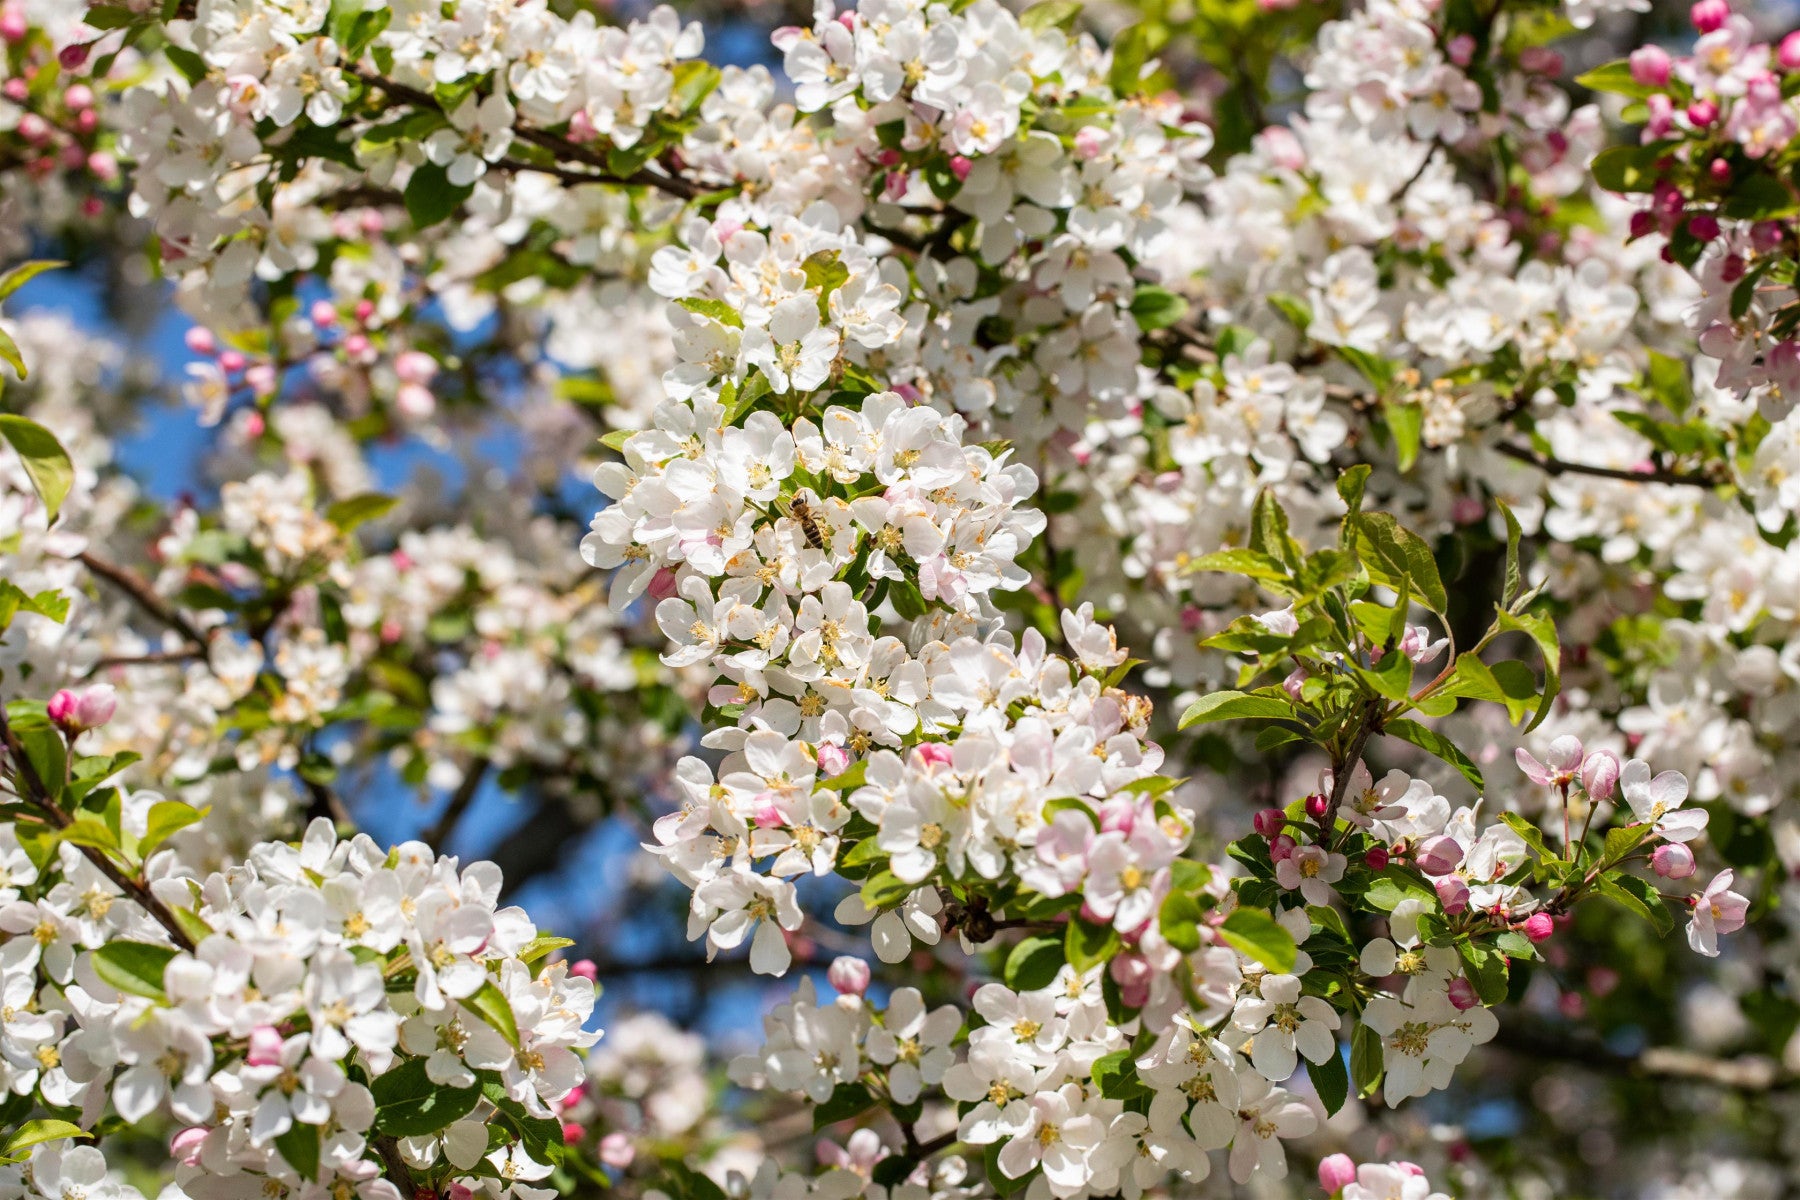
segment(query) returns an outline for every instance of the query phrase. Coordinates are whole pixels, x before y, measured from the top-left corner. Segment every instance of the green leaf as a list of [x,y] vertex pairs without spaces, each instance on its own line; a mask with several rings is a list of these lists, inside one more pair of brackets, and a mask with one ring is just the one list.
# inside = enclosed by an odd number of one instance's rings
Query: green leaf
[[1654,886],[1639,877],[1620,872],[1600,875],[1596,887],[1597,893],[1618,903],[1650,923],[1660,935],[1666,936],[1675,926],[1666,902]]
[[1188,303],[1184,298],[1164,288],[1153,285],[1143,285],[1136,291],[1129,309],[1142,330],[1151,331],[1173,326],[1188,313]]
[[1422,438],[1423,418],[1423,407],[1418,404],[1390,403],[1384,406],[1384,416],[1389,431],[1395,439],[1398,470],[1403,473],[1409,471],[1417,460]]
[[863,1083],[839,1083],[829,1098],[813,1109],[813,1131],[817,1132],[837,1122],[852,1119],[873,1108],[876,1102],[875,1097]]
[[1297,719],[1299,714],[1290,700],[1272,694],[1223,691],[1203,696],[1187,709],[1178,724],[1183,730],[1193,725],[1240,719]]
[[1544,659],[1544,683],[1537,713],[1524,732],[1534,730],[1547,716],[1560,689],[1560,675],[1561,655],[1558,633],[1552,618],[1531,613],[1515,614],[1502,610],[1497,616],[1497,623],[1504,630],[1526,633],[1536,645]]
[[1332,1053],[1323,1063],[1308,1063],[1307,1074],[1328,1115],[1335,1115],[1347,1101],[1350,1082],[1343,1056],[1334,1042]]
[[1539,827],[1520,814],[1509,812],[1502,812],[1499,816],[1501,821],[1514,830],[1541,859],[1550,860],[1558,857],[1547,844]]
[[445,167],[428,162],[415,168],[404,190],[403,199],[410,218],[415,227],[422,230],[448,219],[473,192],[473,185],[456,186],[449,183]]
[[1657,93],[1660,89],[1636,81],[1633,77],[1628,60],[1620,59],[1596,67],[1576,77],[1574,83],[1593,91],[1622,95],[1641,99]]
[[1352,1036],[1351,1047],[1350,1073],[1359,1095],[1368,1096],[1380,1082],[1383,1072],[1384,1055],[1381,1036],[1365,1025],[1358,1024]]
[[1284,293],[1275,293],[1268,297],[1270,304],[1278,310],[1299,332],[1304,333],[1311,325],[1314,315],[1309,305],[1298,297]]
[[1009,953],[1004,966],[1003,978],[1007,987],[1019,992],[1036,990],[1048,986],[1056,977],[1066,959],[1063,939],[1052,935],[1039,934],[1026,938],[1015,945]]
[[148,816],[146,835],[139,841],[138,852],[141,856],[148,857],[152,851],[171,835],[203,818],[210,809],[196,808],[181,801],[161,801],[152,806]]
[[1134,1055],[1129,1046],[1103,1056],[1095,1061],[1090,1075],[1106,1099],[1127,1100],[1145,1094],[1148,1090],[1138,1077]]
[[[46,428],[23,417],[12,414],[0,414],[0,432],[23,460],[26,471],[46,509],[48,522],[54,522],[62,504],[73,485],[75,474],[72,462],[57,438]],[[24,371],[22,363],[13,363],[22,378]]]
[[398,497],[371,492],[355,495],[333,503],[325,511],[326,520],[346,534],[364,523],[379,518],[394,508],[398,501]]
[[1285,564],[1272,556],[1255,550],[1239,548],[1219,551],[1207,554],[1188,563],[1186,569],[1195,573],[1212,571],[1236,574],[1263,581],[1287,583],[1292,579],[1292,572]]
[[178,953],[173,947],[123,940],[108,943],[92,951],[91,962],[96,977],[118,991],[168,1003],[163,981],[166,966]]
[[[36,260],[23,263],[0,276],[0,301],[7,299],[39,274],[67,266],[66,262],[51,260]],[[92,16],[92,11],[87,15]]]
[[1172,891],[1165,899],[1159,911],[1158,924],[1163,937],[1171,945],[1184,952],[1194,952],[1202,942],[1199,927],[1203,917],[1202,910],[1193,896],[1183,891]]
[[1746,176],[1734,182],[1721,210],[1723,217],[1739,220],[1764,220],[1787,216],[1795,211],[1796,205],[1793,193],[1775,175],[1758,172]]
[[482,1087],[450,1088],[433,1083],[427,1075],[425,1058],[405,1058],[392,1070],[374,1077],[370,1085],[376,1104],[375,1128],[381,1133],[395,1137],[419,1137],[438,1132],[473,1111],[482,1096]]
[[1503,500],[1496,499],[1496,503],[1503,516],[1507,531],[1506,558],[1501,607],[1510,610],[1523,590],[1523,579],[1519,552],[1522,530],[1517,518]]
[[198,53],[168,43],[162,49],[162,54],[190,84],[198,84],[208,76],[208,66]]
[[288,1130],[274,1138],[275,1145],[289,1165],[306,1181],[316,1181],[320,1154],[320,1127],[295,1121]]
[[689,311],[708,318],[733,328],[743,328],[743,321],[740,313],[724,300],[700,298],[684,298],[677,301],[678,305]]
[[1292,935],[1264,910],[1240,907],[1232,912],[1219,929],[1220,935],[1227,944],[1240,953],[1259,962],[1272,971],[1286,973],[1292,971],[1296,960],[1297,947]]
[[1654,143],[1648,146],[1616,145],[1601,151],[1592,161],[1591,170],[1595,181],[1606,190],[1623,193],[1652,191],[1660,175],[1655,164],[1669,148],[1664,144]]
[[1348,508],[1348,517],[1345,524],[1345,533],[1347,539],[1351,526],[1350,518],[1357,516],[1360,512],[1368,478],[1372,472],[1372,467],[1365,463],[1359,463],[1345,470],[1336,484],[1336,489]]
[[1435,731],[1409,719],[1399,718],[1387,721],[1384,731],[1422,749],[1455,767],[1479,792],[1485,788],[1483,776],[1471,759],[1450,740]]
[[1036,33],[1052,28],[1069,29],[1082,10],[1083,5],[1075,0],[1044,0],[1025,9],[1019,16],[1019,24],[1027,30]]
[[1483,1003],[1491,1007],[1505,1001],[1508,990],[1509,975],[1506,963],[1502,955],[1482,949],[1465,940],[1457,946],[1463,960],[1465,974]]
[[1146,64],[1168,39],[1168,32],[1158,23],[1145,21],[1127,27],[1115,37],[1111,47],[1112,59],[1108,82],[1115,94],[1122,97],[1137,94]]
[[25,1152],[31,1147],[53,1141],[79,1138],[92,1139],[93,1135],[79,1126],[65,1120],[55,1119],[39,1119],[26,1122],[17,1127],[0,1146],[0,1160],[9,1163],[22,1161],[28,1156]]
[[1424,540],[1405,528],[1390,513],[1358,513],[1352,518],[1357,552],[1372,579],[1399,590],[1403,580],[1410,580],[1413,592],[1432,612],[1442,615],[1448,610],[1448,600],[1431,548]]
[[1620,862],[1640,845],[1653,831],[1653,826],[1646,824],[1618,827],[1608,830],[1605,836],[1602,854],[1603,867],[1611,867]]
[[553,935],[539,934],[519,952],[520,959],[527,964],[532,964],[544,959],[556,951],[570,947],[576,944],[573,939]]
[[1078,917],[1072,917],[1068,922],[1065,935],[1065,952],[1067,961],[1078,972],[1084,972],[1107,960],[1121,948],[1122,942],[1116,930],[1110,925],[1094,925]]
[[673,69],[674,79],[670,103],[682,116],[695,112],[706,98],[715,90],[722,78],[719,68],[703,60],[695,59],[677,63]]
[[910,895],[916,886],[901,881],[888,870],[884,869],[864,881],[860,890],[863,903],[872,910],[891,908],[900,904]]
[[489,978],[474,994],[463,1000],[463,1004],[504,1036],[511,1045],[517,1048],[520,1043],[515,1016],[509,1002],[493,981]]

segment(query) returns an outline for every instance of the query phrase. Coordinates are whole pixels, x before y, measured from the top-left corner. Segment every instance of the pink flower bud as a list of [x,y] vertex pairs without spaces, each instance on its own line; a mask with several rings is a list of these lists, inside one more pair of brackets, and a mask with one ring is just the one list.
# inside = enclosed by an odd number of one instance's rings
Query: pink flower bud
[[79,690],[63,689],[54,694],[46,705],[47,715],[68,733],[75,734],[104,725],[110,720],[116,711],[117,699],[115,689],[106,683]]
[[1390,861],[1390,853],[1387,848],[1378,845],[1370,848],[1364,856],[1365,865],[1370,869],[1378,872],[1386,869]]
[[[1691,103],[1686,110],[1689,121],[1697,128],[1703,128],[1709,126],[1717,119],[1719,111],[1715,103],[1706,99],[1700,99]],[[1708,0],[1702,0],[1703,4]]]
[[1285,827],[1286,819],[1285,814],[1282,810],[1272,807],[1259,810],[1253,818],[1253,827],[1258,834],[1266,838],[1273,838],[1279,835]]
[[950,160],[949,165],[952,172],[960,182],[966,181],[972,170],[973,162],[964,155],[955,155]]
[[577,109],[569,120],[569,136],[571,141],[580,144],[591,141],[598,135],[590,117],[584,109]]
[[1582,764],[1580,775],[1583,789],[1592,800],[1599,801],[1611,797],[1619,777],[1621,768],[1617,757],[1608,750],[1600,749],[1588,753]]
[[1780,223],[1773,221],[1761,221],[1752,225],[1750,233],[1752,247],[1761,252],[1767,252],[1775,249],[1781,245],[1784,239],[1784,232]]
[[84,43],[77,43],[64,47],[58,54],[58,61],[64,70],[73,71],[80,69],[87,62],[89,54],[89,46]]
[[29,98],[29,85],[26,80],[20,77],[15,77],[6,80],[4,84],[0,84],[0,94],[4,94],[9,99],[21,103]]
[[675,571],[667,567],[661,567],[654,573],[646,590],[651,598],[660,601],[676,594],[678,585]]
[[350,334],[344,341],[343,346],[345,354],[353,360],[359,360],[365,357],[371,350],[371,344],[368,336],[360,332]]
[[565,1144],[572,1145],[579,1142],[585,1133],[584,1127],[577,1122],[566,1121],[561,1124]]
[[1154,971],[1142,954],[1126,953],[1115,956],[1108,967],[1109,976],[1119,985],[1121,1002],[1128,1008],[1141,1008],[1149,999],[1150,986]]
[[29,34],[29,26],[25,13],[20,9],[10,7],[0,12],[0,37],[10,43],[16,43],[23,40]]
[[871,969],[867,961],[851,956],[841,956],[834,959],[828,970],[828,980],[840,994],[860,996],[865,994],[871,980]]
[[1659,46],[1647,45],[1636,50],[1630,55],[1629,62],[1631,77],[1637,83],[1644,86],[1660,88],[1666,85],[1671,75],[1672,67],[1672,57]]
[[1694,874],[1697,868],[1693,852],[1683,843],[1669,843],[1660,846],[1652,853],[1651,860],[1652,869],[1661,877],[1672,879],[1684,879]]
[[219,362],[221,369],[228,373],[233,373],[243,370],[248,360],[240,351],[227,349],[219,355]]
[[1526,937],[1535,944],[1541,943],[1549,939],[1554,931],[1554,920],[1548,913],[1540,912],[1532,915],[1526,919],[1521,928]]
[[1438,835],[1424,840],[1416,850],[1415,862],[1421,872],[1429,876],[1447,876],[1456,869],[1463,859],[1463,847],[1456,839],[1447,835]]
[[939,742],[924,742],[914,748],[913,755],[916,764],[929,772],[941,766],[946,767],[952,764],[953,754],[949,746]]
[[818,747],[816,755],[816,762],[820,774],[827,778],[835,777],[847,770],[850,764],[850,754],[843,746],[835,744],[826,744]]
[[51,128],[49,124],[42,116],[35,113],[28,112],[19,118],[16,128],[21,137],[35,145],[40,145],[49,139]]
[[1728,4],[1723,0],[1699,0],[1690,8],[1690,18],[1696,30],[1702,34],[1710,33],[1724,26],[1731,14]]
[[1729,182],[1732,174],[1731,167],[1728,161],[1721,157],[1715,157],[1708,166],[1708,171],[1713,182],[1721,184]]
[[601,1139],[598,1150],[599,1159],[603,1165],[617,1169],[624,1169],[631,1165],[635,1157],[635,1149],[629,1136],[625,1132],[616,1131],[606,1135]]
[[246,413],[242,421],[242,428],[246,439],[254,440],[261,437],[266,432],[266,420],[260,412],[252,410]]
[[1350,1157],[1338,1152],[1325,1158],[1319,1163],[1318,1174],[1320,1185],[1327,1193],[1335,1194],[1356,1180],[1356,1165]]
[[272,363],[258,363],[247,368],[244,373],[244,381],[258,397],[266,397],[274,394],[277,383],[277,372]]
[[1424,1169],[1417,1164],[1409,1161],[1398,1161],[1389,1165],[1396,1168],[1403,1174],[1413,1177],[1423,1177],[1425,1173]]
[[1800,30],[1792,31],[1782,39],[1777,52],[1777,59],[1782,68],[1790,71],[1800,69]]
[[1519,66],[1526,71],[1543,75],[1553,78],[1558,77],[1563,73],[1564,61],[1561,54],[1546,47],[1538,46],[1529,46],[1521,50],[1519,56]]
[[1702,213],[1694,216],[1687,221],[1687,229],[1690,234],[1702,242],[1709,242],[1717,238],[1720,232],[1720,225],[1717,219],[1710,214]]
[[339,319],[339,314],[335,305],[328,300],[320,299],[313,303],[309,311],[309,318],[316,327],[323,329],[335,325]]
[[1721,261],[1719,270],[1721,280],[1728,284],[1737,282],[1745,273],[1747,265],[1741,254],[1729,253]]
[[366,298],[358,301],[354,309],[355,317],[358,322],[366,324],[376,313],[376,305]]
[[1091,159],[1099,155],[1104,148],[1107,136],[1105,131],[1093,126],[1084,126],[1074,136],[1074,148],[1078,157],[1085,159]]
[[1291,836],[1283,834],[1272,839],[1270,846],[1270,856],[1272,862],[1280,862],[1291,856],[1297,848],[1297,844]]
[[1309,677],[1308,673],[1304,668],[1296,667],[1284,680],[1282,686],[1284,691],[1296,702],[1300,702],[1303,697],[1303,688],[1306,681]]
[[74,111],[79,111],[93,106],[95,99],[94,91],[87,84],[75,84],[66,89],[63,94],[63,102],[65,106]]
[[251,1031],[246,1061],[249,1065],[259,1067],[280,1065],[282,1056],[283,1040],[278,1030],[272,1025],[258,1025]]
[[1308,815],[1316,819],[1323,817],[1329,808],[1329,798],[1322,793],[1315,793],[1306,797],[1305,810]]
[[1462,1012],[1480,1005],[1480,1000],[1471,982],[1465,978],[1459,977],[1448,984],[1446,991],[1447,997],[1455,1008]]
[[192,326],[184,334],[184,343],[190,351],[196,354],[210,356],[216,352],[217,347],[215,338],[210,330],[201,326]]
[[1434,881],[1434,888],[1446,915],[1457,915],[1467,910],[1470,897],[1470,892],[1465,882],[1456,876],[1447,876]]
[[591,959],[580,959],[571,964],[567,971],[570,976],[591,980],[597,979],[598,970],[597,966]]
[[456,1181],[451,1181],[446,1188],[444,1194],[445,1200],[473,1200],[474,1193],[467,1185]]
[[197,1164],[200,1153],[209,1131],[203,1127],[195,1126],[182,1129],[173,1136],[170,1143],[171,1156],[185,1165],[192,1166]]
[[1476,40],[1470,35],[1465,33],[1452,37],[1447,46],[1450,59],[1457,67],[1467,67],[1473,59],[1477,46]]

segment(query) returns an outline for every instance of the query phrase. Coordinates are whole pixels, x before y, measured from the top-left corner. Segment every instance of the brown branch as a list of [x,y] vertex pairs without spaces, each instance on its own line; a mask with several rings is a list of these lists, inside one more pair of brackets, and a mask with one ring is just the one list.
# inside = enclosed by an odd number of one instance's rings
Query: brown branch
[[165,601],[142,576],[131,570],[102,558],[90,551],[83,551],[77,556],[78,560],[91,571],[123,591],[149,615],[187,638],[196,654],[202,653],[208,638],[181,613]]
[[436,851],[441,852],[444,844],[474,799],[491,766],[491,760],[485,757],[478,757],[468,768],[441,816],[421,838]]
[[1537,468],[1552,476],[1572,474],[1636,483],[1655,483],[1680,486],[1693,486],[1712,489],[1725,482],[1705,472],[1688,472],[1658,468],[1647,470],[1629,470],[1568,461],[1542,455],[1531,449],[1502,441],[1493,447],[1498,453]]
[[1787,1091],[1800,1083],[1800,1078],[1768,1057],[1752,1056],[1724,1059],[1674,1047],[1651,1047],[1635,1054],[1617,1052],[1596,1039],[1562,1034],[1543,1023],[1521,1020],[1503,1020],[1494,1044],[1504,1050],[1538,1059],[1555,1059],[1611,1074],[1647,1079],[1694,1082],[1745,1092]]
[[1325,813],[1321,817],[1320,843],[1330,842],[1341,803],[1348,790],[1349,780],[1354,768],[1360,761],[1369,738],[1380,728],[1385,710],[1385,703],[1378,697],[1366,701],[1363,717],[1358,723],[1343,758],[1333,760],[1333,785]]
[[155,651],[134,655],[111,655],[100,658],[84,673],[84,678],[90,678],[103,670],[116,667],[167,665],[203,658],[202,648],[195,646],[188,646],[172,650]]
[[[191,952],[195,944],[173,915],[151,892],[143,880],[126,875],[97,847],[77,844],[76,848],[110,880],[164,928],[178,947]],[[14,764],[16,779],[23,783],[22,796],[42,813],[47,821],[60,830],[73,824],[72,818],[57,806],[48,788],[11,728],[4,711],[4,706],[0,706],[0,740]]]
[[[597,169],[595,174],[568,172],[566,168],[540,166],[502,159],[509,169],[530,169],[577,182],[649,187],[685,199],[696,198],[708,190],[682,177],[657,173],[644,168],[629,175],[619,175],[611,170],[605,152],[569,141],[566,137],[520,123],[512,132],[520,140],[549,151],[560,158],[582,163]],[[419,108],[444,113],[443,107],[434,96],[351,64],[343,71],[395,99]]]

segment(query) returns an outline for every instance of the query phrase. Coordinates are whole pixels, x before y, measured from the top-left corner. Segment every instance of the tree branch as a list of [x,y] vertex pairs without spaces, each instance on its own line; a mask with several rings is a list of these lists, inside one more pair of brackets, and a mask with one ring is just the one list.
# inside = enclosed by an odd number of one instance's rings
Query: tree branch
[[1645,471],[1621,469],[1568,461],[1542,455],[1531,449],[1502,441],[1493,447],[1500,454],[1535,467],[1554,477],[1566,474],[1582,475],[1634,483],[1656,483],[1681,486],[1693,486],[1711,489],[1720,486],[1724,481],[1702,472],[1687,472],[1657,468]]
[[475,797],[491,766],[491,760],[485,757],[478,757],[470,765],[439,819],[422,836],[422,840],[439,852]]
[[92,572],[126,593],[146,613],[189,640],[196,655],[203,653],[208,638],[182,614],[166,602],[142,576],[133,571],[102,558],[90,551],[83,551],[76,558]]

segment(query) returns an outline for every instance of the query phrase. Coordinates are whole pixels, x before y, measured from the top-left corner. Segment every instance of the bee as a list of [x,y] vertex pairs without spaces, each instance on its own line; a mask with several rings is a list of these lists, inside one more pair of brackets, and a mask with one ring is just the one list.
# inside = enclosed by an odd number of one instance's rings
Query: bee
[[808,545],[815,549],[822,550],[826,549],[830,526],[820,513],[801,496],[797,495],[791,499],[778,502],[778,508],[798,524]]

